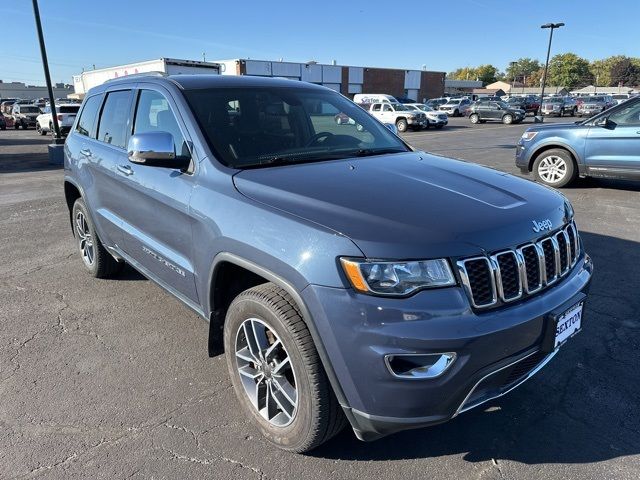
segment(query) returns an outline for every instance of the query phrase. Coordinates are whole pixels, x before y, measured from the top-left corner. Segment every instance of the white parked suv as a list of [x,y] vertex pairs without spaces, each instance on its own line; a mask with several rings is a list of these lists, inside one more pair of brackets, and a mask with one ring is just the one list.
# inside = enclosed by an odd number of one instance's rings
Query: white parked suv
[[[56,106],[58,122],[62,136],[68,134],[74,122],[80,107],[80,104],[61,104]],[[53,122],[50,104],[44,107],[43,113],[36,118],[36,131],[42,135],[45,135],[49,132],[53,132]]]
[[439,110],[444,112],[455,117],[460,116],[465,114],[466,110],[470,107],[472,102],[466,98],[450,99],[446,104],[440,105]]
[[415,111],[424,112],[426,116],[427,120],[427,124],[426,128],[429,128],[429,126],[433,126],[438,129],[443,127],[448,124],[448,116],[446,113],[438,111],[424,104],[418,103],[413,103],[409,104],[403,104],[408,108]]
[[385,102],[383,103],[372,103],[369,109],[370,114],[383,123],[388,124],[395,124],[399,132],[405,132],[409,126],[414,130],[418,130],[427,127],[427,118],[425,112],[419,112],[411,109],[400,103],[391,103]]

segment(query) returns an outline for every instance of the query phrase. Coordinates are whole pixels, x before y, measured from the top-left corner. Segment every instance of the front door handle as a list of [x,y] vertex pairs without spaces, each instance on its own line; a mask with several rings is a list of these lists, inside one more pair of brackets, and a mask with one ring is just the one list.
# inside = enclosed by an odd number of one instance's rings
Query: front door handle
[[120,172],[128,176],[133,174],[134,172],[132,168],[128,165],[118,165],[117,168]]
[[80,150],[80,154],[81,154],[88,157],[92,155],[92,154],[91,150],[87,148],[84,148]]

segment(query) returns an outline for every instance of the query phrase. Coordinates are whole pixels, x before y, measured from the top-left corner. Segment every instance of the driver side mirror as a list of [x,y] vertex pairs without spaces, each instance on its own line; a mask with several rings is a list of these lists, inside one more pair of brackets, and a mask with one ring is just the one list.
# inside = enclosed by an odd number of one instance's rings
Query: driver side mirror
[[389,123],[384,123],[384,126],[390,130],[390,131],[396,135],[398,135],[398,130],[395,124]]
[[182,156],[176,156],[173,137],[170,133],[162,131],[147,132],[135,134],[130,137],[127,150],[130,162],[143,165],[185,170],[190,165],[190,158]]
[[608,129],[614,129],[616,125],[615,122],[611,121],[608,116],[603,116],[595,121],[593,125],[601,127]]

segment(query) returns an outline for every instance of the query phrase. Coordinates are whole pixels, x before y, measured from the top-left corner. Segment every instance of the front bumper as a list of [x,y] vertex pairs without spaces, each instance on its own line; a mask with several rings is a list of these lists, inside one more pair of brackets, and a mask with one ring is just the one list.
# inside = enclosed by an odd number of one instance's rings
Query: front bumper
[[[309,285],[302,293],[324,345],[331,366],[344,397],[343,408],[359,439],[372,440],[397,431],[431,425],[447,421],[465,409],[465,405],[477,383],[489,373],[536,353],[542,344],[549,313],[581,293],[587,292],[592,274],[592,263],[584,254],[571,272],[554,286],[524,301],[490,311],[474,312],[462,288],[446,288],[423,291],[403,300],[357,294],[352,290]],[[425,380],[405,379],[392,376],[384,362],[384,355],[407,353],[437,353],[456,352],[456,362],[441,377]]]

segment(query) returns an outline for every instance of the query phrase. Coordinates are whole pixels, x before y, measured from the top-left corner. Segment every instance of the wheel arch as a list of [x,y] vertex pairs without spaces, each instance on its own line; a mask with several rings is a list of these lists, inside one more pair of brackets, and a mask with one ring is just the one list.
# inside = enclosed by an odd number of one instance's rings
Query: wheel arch
[[309,309],[296,287],[280,275],[249,260],[229,252],[220,252],[214,257],[209,278],[209,286],[204,311],[209,320],[208,348],[209,356],[214,356],[220,353],[221,338],[220,333],[224,324],[224,317],[230,302],[228,297],[221,303],[216,304],[216,295],[225,279],[223,275],[226,269],[241,269],[260,282],[256,284],[269,282],[278,286],[287,292],[295,302],[310,333],[334,392],[339,402],[343,407],[347,405],[346,398],[338,380],[318,331],[312,317]]
[[567,145],[559,143],[546,143],[548,144],[541,145],[535,149],[529,158],[528,163],[528,168],[529,172],[532,172],[534,163],[538,156],[546,151],[553,149],[561,149],[567,151],[571,156],[576,165],[580,174],[581,166],[577,154],[573,148]]
[[79,198],[85,198],[84,193],[81,187],[76,183],[69,178],[65,176],[64,183],[64,190],[65,200],[68,208],[70,225],[73,233],[73,222],[71,217],[74,203]]

